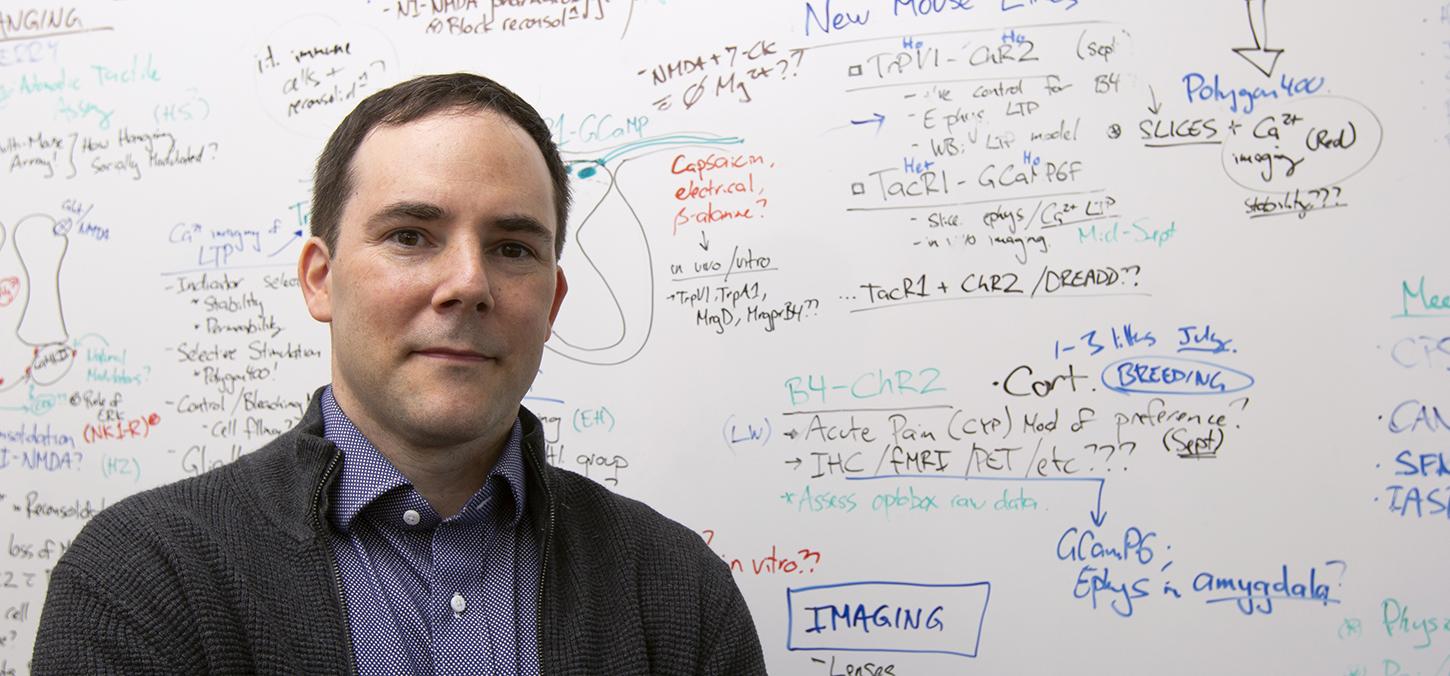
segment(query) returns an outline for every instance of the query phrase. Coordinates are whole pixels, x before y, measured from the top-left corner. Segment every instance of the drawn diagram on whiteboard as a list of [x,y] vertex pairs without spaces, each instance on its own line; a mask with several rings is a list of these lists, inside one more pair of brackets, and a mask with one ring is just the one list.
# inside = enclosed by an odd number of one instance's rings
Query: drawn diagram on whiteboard
[[646,228],[627,196],[629,185],[623,176],[633,160],[678,148],[742,144],[744,139],[703,133],[684,133],[644,138],[619,145],[588,151],[566,151],[561,153],[572,179],[576,218],[571,218],[570,230],[583,265],[566,265],[570,290],[565,302],[569,309],[561,313],[546,348],[562,357],[585,364],[608,366],[622,364],[637,356],[644,348],[652,332],[655,306],[654,262]]
[[27,381],[42,385],[54,384],[74,366],[77,351],[70,346],[59,283],[62,264],[69,245],[66,225],[44,214],[33,214],[23,218],[10,230],[0,223],[0,393]]
[[1285,50],[1281,48],[1269,48],[1267,12],[1267,0],[1245,0],[1251,33],[1255,44],[1251,47],[1238,47],[1231,50],[1247,61],[1266,78],[1272,76],[1278,60]]

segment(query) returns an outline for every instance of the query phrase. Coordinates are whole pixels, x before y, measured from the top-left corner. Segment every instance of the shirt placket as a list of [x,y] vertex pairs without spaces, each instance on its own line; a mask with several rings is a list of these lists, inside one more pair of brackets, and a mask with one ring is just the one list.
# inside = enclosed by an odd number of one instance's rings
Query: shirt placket
[[[400,610],[410,604],[416,607],[419,591],[429,594],[435,563],[431,544],[439,521],[422,496],[410,488],[402,496],[401,512],[392,511],[391,535],[390,544],[402,563],[411,569],[411,578],[400,569],[392,569],[392,580],[384,585],[383,591],[389,598],[389,604],[394,607],[399,629],[429,639],[423,651],[412,649],[407,652],[417,666],[430,665],[434,658],[426,647],[433,644],[434,624],[427,615],[410,613]],[[418,645],[410,640],[407,645]]]
[[[503,543],[492,504],[495,491],[489,487],[476,507],[468,507],[476,514],[464,514],[440,524],[433,537],[433,573],[430,583],[429,606],[434,632],[433,656],[436,674],[477,673],[481,666],[485,673],[498,674],[517,673],[516,658],[507,642],[509,627],[500,612],[512,612],[512,607],[499,607],[498,600],[488,595],[484,579],[512,580],[512,563],[506,568],[498,567],[500,557],[494,551]],[[467,643],[466,636],[484,636],[484,646]],[[487,659],[484,665],[479,665],[476,659],[480,654]],[[482,560],[467,553],[484,551]],[[470,540],[481,537],[483,546]]]

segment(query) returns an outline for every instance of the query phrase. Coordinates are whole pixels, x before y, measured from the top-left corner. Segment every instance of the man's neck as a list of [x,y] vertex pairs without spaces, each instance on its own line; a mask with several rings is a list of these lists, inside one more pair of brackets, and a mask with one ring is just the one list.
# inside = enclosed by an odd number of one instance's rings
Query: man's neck
[[513,421],[509,421],[493,434],[456,445],[429,447],[413,444],[391,432],[368,417],[362,407],[347,401],[347,396],[334,389],[334,397],[344,414],[381,455],[396,467],[442,519],[457,514],[482,485],[499,458],[511,432]]
[[474,448],[458,447],[435,449],[418,449],[395,443],[374,444],[376,448],[406,477],[442,518],[447,518],[459,512],[483,484],[501,453],[503,440],[496,444]]

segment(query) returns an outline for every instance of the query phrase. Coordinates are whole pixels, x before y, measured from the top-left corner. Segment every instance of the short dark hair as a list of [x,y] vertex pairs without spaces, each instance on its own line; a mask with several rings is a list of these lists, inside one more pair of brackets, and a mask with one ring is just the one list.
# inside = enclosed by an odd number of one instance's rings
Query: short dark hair
[[567,171],[544,120],[532,106],[506,87],[486,77],[466,72],[417,77],[372,94],[359,103],[334,130],[318,158],[314,174],[311,210],[311,234],[322,239],[330,252],[335,252],[341,216],[351,187],[351,161],[365,137],[377,126],[406,124],[434,113],[453,109],[489,111],[504,115],[522,128],[534,141],[543,155],[553,184],[556,221],[555,246],[556,259],[562,254],[570,199]]

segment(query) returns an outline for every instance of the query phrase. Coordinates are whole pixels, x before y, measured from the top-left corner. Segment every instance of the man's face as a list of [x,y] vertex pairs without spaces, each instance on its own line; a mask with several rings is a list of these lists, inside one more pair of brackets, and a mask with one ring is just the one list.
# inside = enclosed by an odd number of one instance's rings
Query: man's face
[[308,240],[298,269],[311,316],[331,324],[333,388],[342,410],[379,446],[397,442],[416,448],[499,442],[517,415],[517,408],[537,372],[544,344],[568,286],[554,256],[555,219],[552,181],[540,150],[521,128],[500,114],[475,111],[444,111],[400,126],[378,126],[361,143],[351,163],[352,190],[343,210],[335,249],[329,253],[319,239]]

